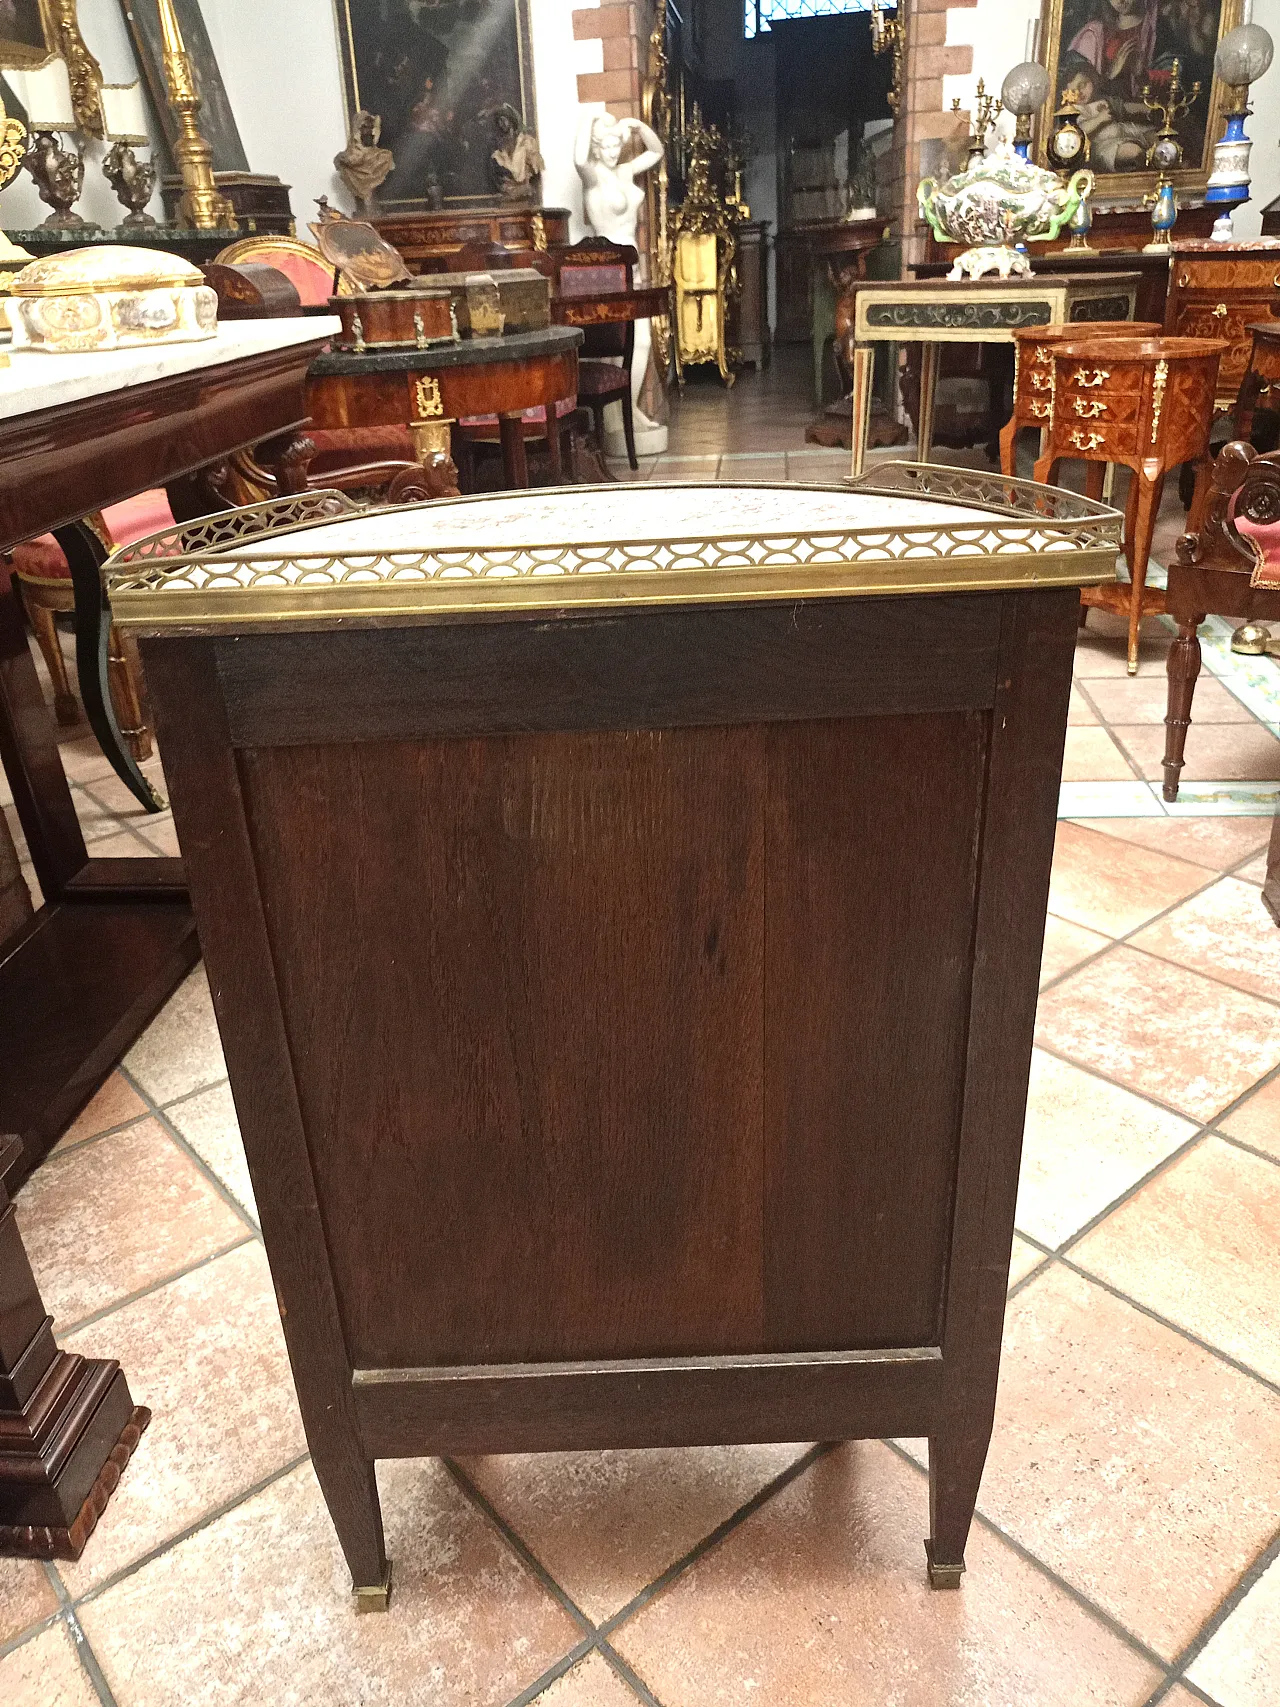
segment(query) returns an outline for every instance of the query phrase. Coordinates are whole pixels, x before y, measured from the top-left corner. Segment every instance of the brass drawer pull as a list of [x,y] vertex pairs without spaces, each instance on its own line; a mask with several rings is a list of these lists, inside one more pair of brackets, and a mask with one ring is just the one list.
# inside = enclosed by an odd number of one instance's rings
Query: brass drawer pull
[[1052,401],[1044,401],[1032,400],[1030,406],[1032,417],[1041,420],[1051,420],[1053,415],[1053,406]]
[[1097,418],[1107,412],[1107,404],[1100,400],[1085,400],[1077,397],[1073,402],[1074,412],[1080,417],[1087,419]]
[[1102,445],[1105,441],[1105,434],[1091,431],[1087,435],[1080,428],[1074,428],[1070,435],[1070,441],[1073,446],[1081,450],[1090,451]]
[[1072,383],[1085,388],[1090,388],[1100,386],[1111,377],[1110,370],[1095,369],[1091,370],[1079,369],[1072,376]]
[[1031,378],[1031,384],[1033,389],[1041,391],[1053,391],[1053,380],[1051,374],[1047,376],[1039,373],[1032,373]]
[[1227,316],[1228,310],[1225,302],[1219,302],[1212,311],[1213,316],[1221,319]]

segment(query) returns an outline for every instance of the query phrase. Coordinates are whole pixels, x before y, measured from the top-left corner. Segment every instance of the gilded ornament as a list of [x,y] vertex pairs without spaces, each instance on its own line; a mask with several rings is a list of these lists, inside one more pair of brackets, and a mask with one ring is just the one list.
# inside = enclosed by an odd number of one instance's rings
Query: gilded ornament
[[1157,441],[1165,392],[1168,378],[1168,362],[1162,358],[1157,364],[1154,372],[1152,400],[1153,404],[1151,436],[1150,444],[1155,445]]
[[234,205],[216,188],[212,164],[212,150],[198,128],[197,119],[201,104],[191,62],[185,47],[172,0],[157,0],[164,50],[164,67],[169,105],[178,120],[181,133],[173,151],[184,183],[181,214],[195,229],[210,230],[236,229]]
[[439,380],[432,376],[419,378],[416,384],[416,396],[418,417],[425,419],[443,417],[444,410]]

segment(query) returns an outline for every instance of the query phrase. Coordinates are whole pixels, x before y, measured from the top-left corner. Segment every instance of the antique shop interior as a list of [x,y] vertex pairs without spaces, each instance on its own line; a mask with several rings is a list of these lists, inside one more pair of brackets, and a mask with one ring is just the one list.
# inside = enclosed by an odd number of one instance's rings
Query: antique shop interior
[[1279,0],[0,0],[0,1702],[5,1707],[1195,1707],[1275,1707],[1280,1697],[1280,89]]

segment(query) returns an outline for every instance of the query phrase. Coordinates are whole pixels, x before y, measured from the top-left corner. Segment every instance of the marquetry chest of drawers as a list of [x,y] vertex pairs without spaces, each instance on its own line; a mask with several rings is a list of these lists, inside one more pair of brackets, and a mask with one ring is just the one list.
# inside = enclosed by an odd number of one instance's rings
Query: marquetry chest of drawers
[[1218,414],[1232,410],[1249,362],[1254,324],[1274,319],[1280,324],[1280,239],[1261,239],[1252,243],[1227,245],[1199,241],[1175,245],[1171,266],[1164,329],[1173,336],[1221,339],[1229,345],[1220,365],[1215,407]]

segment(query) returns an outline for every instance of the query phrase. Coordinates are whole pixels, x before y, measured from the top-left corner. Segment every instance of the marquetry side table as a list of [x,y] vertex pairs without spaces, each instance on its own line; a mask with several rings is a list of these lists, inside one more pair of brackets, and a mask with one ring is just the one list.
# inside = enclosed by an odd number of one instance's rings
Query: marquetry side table
[[1152,536],[1167,473],[1185,462],[1197,464],[1197,487],[1189,525],[1194,530],[1199,524],[1205,482],[1210,465],[1209,441],[1220,358],[1228,345],[1219,340],[1155,337],[1108,340],[1101,350],[1096,343],[1065,341],[1051,349],[1054,406],[1034,475],[1037,482],[1053,483],[1062,460],[1123,464],[1133,471],[1125,522],[1125,550],[1131,581],[1085,590],[1083,601],[1128,616],[1128,673],[1137,672],[1139,629],[1143,612],[1164,610],[1163,594],[1144,587]]
[[871,281],[858,284],[853,329],[853,475],[862,473],[871,405],[871,367],[876,343],[923,345],[917,459],[921,464],[930,461],[935,397],[941,348],[944,343],[1012,343],[1015,329],[1046,327],[1054,323],[1133,319],[1139,273],[1099,275],[1042,275],[1014,279]]
[[[1016,476],[1016,442],[1018,430],[1031,427],[1041,432],[1041,450],[1053,407],[1052,347],[1065,341],[1086,343],[1102,339],[1145,337],[1160,334],[1159,323],[1106,320],[1015,329],[1012,334],[1015,346],[1014,411],[999,436],[1001,469],[1006,476]],[[1101,491],[1101,473],[1096,483]]]
[[[1275,387],[1280,387],[1280,322],[1273,324],[1254,324],[1245,329],[1252,335],[1252,345],[1247,365],[1240,384],[1235,404],[1233,422],[1233,439],[1247,442],[1252,436],[1254,415],[1260,401]],[[1280,388],[1269,402],[1270,407],[1280,410]]]

